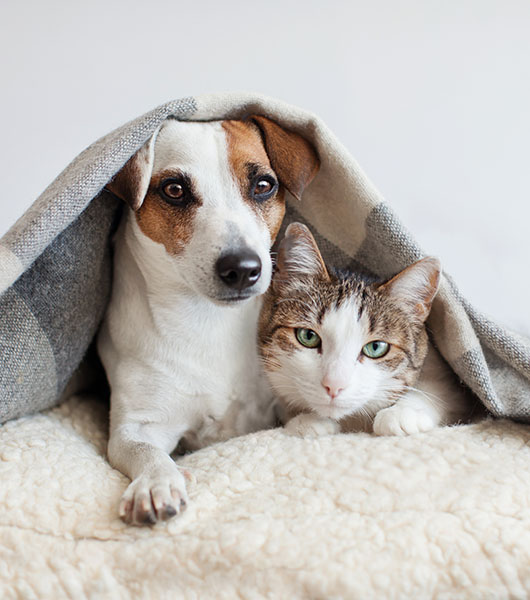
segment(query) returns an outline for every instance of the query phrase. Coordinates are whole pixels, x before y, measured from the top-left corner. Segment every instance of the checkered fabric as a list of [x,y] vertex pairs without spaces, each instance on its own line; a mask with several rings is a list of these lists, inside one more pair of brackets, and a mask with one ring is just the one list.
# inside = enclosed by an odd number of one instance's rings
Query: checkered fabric
[[[88,147],[57,178],[0,241],[0,422],[53,406],[63,397],[66,386],[85,355],[105,311],[112,282],[111,237],[122,209],[115,198],[102,189],[166,118],[205,121],[262,114],[303,135],[316,146],[321,160],[320,172],[304,193],[301,203],[289,197],[286,223],[295,220],[305,222],[312,230],[326,260],[335,266],[358,269],[386,279],[425,254],[341,143],[319,118],[298,108],[257,94],[212,94],[169,102],[117,129]],[[493,415],[530,421],[530,341],[499,326],[475,310],[460,294],[451,278],[445,274],[428,322],[434,343],[461,380],[471,388]]]

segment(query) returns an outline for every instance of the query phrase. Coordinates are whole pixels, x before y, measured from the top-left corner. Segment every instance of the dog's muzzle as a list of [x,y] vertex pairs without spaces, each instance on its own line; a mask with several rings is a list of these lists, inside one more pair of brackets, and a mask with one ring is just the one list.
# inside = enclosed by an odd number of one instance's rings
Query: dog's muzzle
[[253,251],[249,249],[244,249],[221,256],[216,263],[216,271],[223,284],[232,290],[240,292],[245,289],[252,287],[260,279],[262,266],[259,256]]

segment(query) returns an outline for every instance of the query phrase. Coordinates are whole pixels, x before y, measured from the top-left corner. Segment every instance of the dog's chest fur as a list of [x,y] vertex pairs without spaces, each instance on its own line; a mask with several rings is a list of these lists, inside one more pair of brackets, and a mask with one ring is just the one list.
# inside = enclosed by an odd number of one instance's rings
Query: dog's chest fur
[[168,272],[172,263],[163,250],[143,238],[144,247],[139,247],[138,238],[131,229],[131,224],[124,223],[116,236],[116,261],[120,266],[115,275],[112,303],[101,336],[108,341],[103,346],[107,364],[126,368],[129,374],[131,391],[127,396],[127,407],[113,406],[113,418],[117,421],[139,420],[145,422],[162,412],[169,430],[175,432],[175,443],[183,437],[184,447],[194,449],[235,436],[271,426],[273,422],[272,394],[261,370],[256,343],[258,316],[262,300],[258,297],[234,306],[220,306],[194,294],[184,293]]
[[177,299],[171,312],[157,303],[157,298],[151,298],[150,302],[155,318],[158,351],[150,356],[156,357],[161,374],[173,388],[171,396],[180,423],[186,422],[189,427],[184,436],[187,448],[194,449],[225,439],[270,426],[272,421],[271,399],[272,395],[261,371],[256,344],[257,317],[262,299],[256,298],[240,307],[219,307],[208,301],[190,297]]

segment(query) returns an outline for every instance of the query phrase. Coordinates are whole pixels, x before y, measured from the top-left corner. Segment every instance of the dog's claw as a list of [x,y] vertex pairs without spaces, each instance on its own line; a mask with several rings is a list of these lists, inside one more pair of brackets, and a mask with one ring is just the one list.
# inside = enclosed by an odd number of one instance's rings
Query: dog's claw
[[139,523],[151,525],[155,524],[157,520],[153,510],[150,510],[145,512],[141,512],[135,517],[135,521]]
[[161,517],[163,520],[167,520],[171,518],[177,514],[177,510],[172,506],[166,506],[161,513]]
[[182,474],[176,469],[175,474],[171,472],[171,476],[152,478],[146,475],[140,476],[131,483],[125,492],[119,507],[119,516],[126,524],[145,525],[152,525],[161,521],[167,521],[186,508],[186,491]]

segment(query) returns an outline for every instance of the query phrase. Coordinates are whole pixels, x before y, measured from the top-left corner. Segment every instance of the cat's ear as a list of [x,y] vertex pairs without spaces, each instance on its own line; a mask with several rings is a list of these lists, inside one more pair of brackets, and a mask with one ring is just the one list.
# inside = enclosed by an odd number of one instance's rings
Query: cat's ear
[[413,308],[417,315],[423,320],[427,318],[431,309],[433,300],[438,290],[441,272],[441,265],[439,259],[432,257],[428,257],[414,263],[399,273],[387,282],[378,287],[379,290],[400,301],[402,301]]
[[285,235],[279,247],[277,262],[277,269],[274,277],[273,284],[276,287],[301,277],[308,277],[317,278],[330,281],[329,275],[324,262],[317,245],[309,229],[303,224],[296,222],[289,225],[286,230]]

